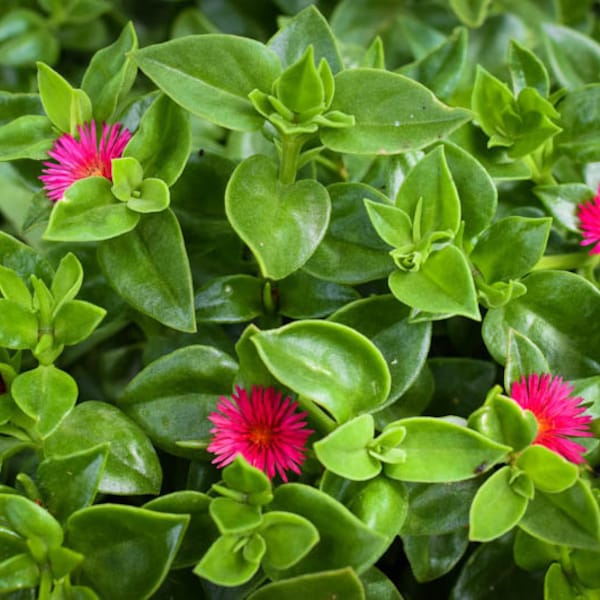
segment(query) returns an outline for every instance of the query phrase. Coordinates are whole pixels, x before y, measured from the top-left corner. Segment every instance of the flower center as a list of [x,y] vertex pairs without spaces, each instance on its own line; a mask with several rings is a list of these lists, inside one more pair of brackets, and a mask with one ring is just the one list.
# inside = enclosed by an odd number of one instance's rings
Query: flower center
[[268,447],[271,445],[273,438],[273,433],[272,429],[266,426],[262,425],[256,425],[252,430],[249,435],[250,441],[255,445],[261,447]]
[[77,174],[77,179],[81,178],[81,179],[93,176],[100,176],[110,178],[110,177],[106,172],[105,166],[100,160],[96,159],[91,162],[83,165],[78,169]]

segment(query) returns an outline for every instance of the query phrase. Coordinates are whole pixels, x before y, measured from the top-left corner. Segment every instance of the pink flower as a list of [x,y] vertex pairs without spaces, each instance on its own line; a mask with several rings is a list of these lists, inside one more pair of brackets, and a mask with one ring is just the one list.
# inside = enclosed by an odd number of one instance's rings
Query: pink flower
[[580,228],[583,238],[579,245],[586,246],[595,244],[593,248],[589,251],[589,255],[600,254],[600,187],[593,200],[586,203],[579,204],[577,208],[577,213],[580,223]]
[[592,437],[589,427],[592,417],[588,415],[583,415],[585,407],[580,406],[583,398],[570,396],[574,388],[565,382],[558,376],[532,374],[527,377],[513,383],[511,389],[511,396],[522,408],[530,410],[534,415],[538,424],[537,436],[532,443],[544,446],[576,464],[580,464],[584,462],[582,455],[588,451],[585,447],[568,438],[573,437]]
[[125,147],[131,138],[131,133],[119,124],[109,125],[103,124],[100,140],[97,139],[96,124],[93,120],[90,124],[78,125],[78,140],[69,134],[64,134],[58,138],[49,154],[56,162],[44,162],[45,168],[40,178],[44,184],[47,195],[52,202],[60,200],[69,186],[81,179],[93,176],[101,176],[112,180],[112,173],[111,160],[122,156]]
[[297,412],[297,402],[292,402],[288,396],[282,401],[282,394],[271,387],[264,389],[260,386],[253,386],[250,399],[246,390],[236,386],[236,392],[229,398],[221,397],[217,408],[218,412],[214,412],[207,418],[216,426],[210,430],[214,437],[206,450],[217,455],[213,462],[220,468],[231,463],[239,453],[252,465],[266,473],[272,479],[277,471],[283,480],[287,482],[286,469],[298,474],[305,457],[305,444],[312,431],[305,428],[305,412]]

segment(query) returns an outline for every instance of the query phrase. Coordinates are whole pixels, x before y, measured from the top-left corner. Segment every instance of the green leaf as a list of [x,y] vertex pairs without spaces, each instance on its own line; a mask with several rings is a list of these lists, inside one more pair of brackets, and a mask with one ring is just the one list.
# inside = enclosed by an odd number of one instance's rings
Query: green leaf
[[394,206],[375,202],[365,199],[365,207],[369,216],[371,223],[378,234],[386,243],[396,248],[401,248],[412,245],[413,241],[412,221],[408,215],[401,209]]
[[202,557],[219,534],[217,529],[210,516],[208,509],[211,499],[206,494],[190,490],[182,490],[160,496],[146,503],[142,508],[164,513],[190,515],[190,521],[177,554],[173,562],[173,568],[189,567],[197,563]]
[[526,533],[521,529],[517,529],[514,542],[514,563],[522,569],[530,571],[547,568],[552,562],[559,561],[561,551],[559,546],[553,545],[543,541]]
[[2,265],[13,270],[25,281],[29,280],[32,274],[48,283],[51,281],[54,272],[49,262],[30,246],[18,240],[7,233],[0,231],[0,261]]
[[271,482],[264,472],[248,463],[241,455],[237,455],[233,462],[228,465],[222,472],[222,477],[224,482],[228,488],[244,494],[245,500],[248,504],[255,505],[262,505],[270,503],[272,499],[272,493]]
[[323,239],[304,267],[307,272],[318,278],[341,283],[354,284],[381,278],[388,275],[393,266],[392,259],[388,256],[389,246],[382,241],[372,226],[363,202],[365,198],[380,204],[389,205],[389,200],[374,188],[361,183],[337,183],[328,187],[331,200],[331,216],[329,226]]
[[140,218],[138,214],[129,210],[125,204],[117,201],[111,190],[111,180],[98,176],[78,180],[66,190],[64,196],[53,208],[47,228],[44,234],[45,239],[55,241],[85,242],[103,240],[114,238],[134,229],[138,223]]
[[419,271],[413,272],[394,271],[389,277],[388,282],[390,289],[396,298],[407,305],[422,311],[434,313],[463,315],[476,320],[481,319],[478,308],[475,289],[470,269],[466,258],[461,250],[455,246],[447,246],[442,249],[430,255]]
[[[257,534],[251,537],[242,537],[234,535],[224,535],[220,537],[213,543],[199,563],[195,567],[193,572],[197,575],[219,585],[228,587],[241,585],[250,579],[259,569],[261,559],[266,550],[265,541]],[[249,546],[252,551],[248,552]],[[257,548],[252,548],[253,544]]]
[[261,525],[258,531],[266,544],[266,551],[261,564],[267,573],[270,569],[279,570],[291,567],[306,555],[319,541],[319,535],[317,530],[311,522],[300,516],[292,513],[271,511],[265,514]]
[[63,542],[63,530],[59,524],[45,509],[28,499],[16,494],[0,494],[0,527],[11,531],[28,540],[37,540],[41,542],[44,550],[60,547]]
[[83,281],[83,270],[80,262],[74,254],[69,251],[61,260],[54,276],[50,290],[58,308],[64,303],[73,300],[79,292]]
[[[558,107],[561,116],[560,125],[564,131],[556,137],[557,149],[577,161],[583,163],[596,161],[600,160],[600,123],[596,116],[597,107],[600,100],[600,84],[591,84],[584,87],[568,93]],[[2,139],[3,128],[0,128],[0,142]]]
[[469,151],[446,141],[444,147],[444,156],[459,197],[461,218],[464,224],[464,229],[463,233],[465,240],[470,240],[482,232],[492,221],[496,214],[497,202],[497,193],[496,186],[487,171]]
[[351,327],[371,340],[379,350],[385,359],[391,376],[391,390],[384,407],[400,398],[416,380],[424,365],[429,350],[431,335],[431,322],[411,323],[409,319],[410,308],[396,301],[391,295],[377,296],[373,296],[349,303],[330,317],[331,320]]
[[407,433],[400,447],[407,454],[404,463],[384,464],[384,471],[387,476],[404,481],[427,482],[449,482],[472,478],[504,459],[511,448],[495,442],[466,427],[431,417],[413,417],[392,422],[388,427],[404,427]]
[[19,305],[27,310],[32,310],[32,296],[26,284],[19,276],[16,272],[0,265],[0,291],[4,298]]
[[269,510],[290,512],[305,518],[313,524],[318,531],[320,541],[305,557],[293,566],[277,573],[273,569],[270,578],[283,579],[315,571],[351,567],[359,573],[370,567],[386,548],[386,538],[380,534],[372,531],[342,505],[326,494],[307,485],[292,483],[279,486],[275,491],[273,503],[269,505]]
[[276,378],[288,387],[324,407],[341,423],[358,414],[372,410],[384,403],[390,390],[390,376],[384,359],[373,343],[357,332],[341,324],[318,321],[305,320],[288,324],[278,329],[258,333],[251,338],[264,362]]
[[226,535],[239,535],[248,534],[257,529],[262,523],[262,517],[261,510],[259,506],[244,503],[225,497],[213,498],[209,506],[210,515],[217,526],[220,533]]
[[85,576],[102,597],[118,600],[133,598],[145,599],[150,598],[166,576],[182,539],[189,520],[189,516],[165,514],[130,506],[105,504],[84,509],[72,514],[67,524],[67,534],[68,546],[85,556],[81,569]]
[[228,184],[225,197],[225,207],[229,221],[238,234],[251,249],[258,262],[263,276],[275,279],[283,279],[304,265],[322,240],[328,225],[331,208],[328,191],[315,180],[301,180],[289,185],[282,185],[277,178],[277,165],[264,155],[255,155],[243,161],[235,170]]
[[492,75],[484,68],[478,65],[472,96],[472,108],[476,113],[479,124],[485,133],[491,138],[487,146],[510,146],[512,142],[511,134],[506,127],[506,118],[518,119],[516,103],[508,86]]
[[83,90],[75,89],[60,75],[46,64],[38,62],[38,86],[41,100],[48,118],[59,130],[75,135],[78,126],[90,121],[92,117],[92,107],[90,99]]
[[126,495],[135,494],[156,494],[160,489],[162,474],[157,455],[149,440],[141,429],[116,407],[103,402],[90,401],[78,404],[63,421],[55,432],[45,440],[44,448],[47,457],[57,458],[88,450],[103,444],[109,444],[109,452],[105,468],[98,488],[101,493]]
[[38,467],[37,474],[38,483],[43,496],[44,502],[48,509],[59,521],[64,522],[72,513],[93,503],[104,471],[109,449],[109,444],[103,444],[72,454],[63,456],[46,458]]
[[364,482],[350,481],[326,471],[321,480],[320,489],[339,501],[372,530],[377,532],[386,537],[389,542],[399,533],[408,514],[408,498],[405,484],[388,478],[384,476],[379,476]]
[[112,194],[119,200],[126,202],[132,197],[134,191],[138,190],[142,184],[144,173],[143,169],[139,162],[133,157],[124,157],[122,158],[116,158],[111,161],[111,168],[113,185],[111,189]]
[[579,472],[576,465],[554,452],[543,446],[533,445],[524,450],[515,462],[515,466],[525,472],[532,480],[536,488],[544,492],[553,493],[561,492],[572,486],[578,478]]
[[106,310],[88,302],[77,300],[72,300],[63,304],[56,314],[53,321],[54,329],[54,333],[56,344],[71,345],[77,344],[88,338],[97,327],[106,315]]
[[296,63],[301,57],[309,45],[313,47],[316,61],[317,62],[324,58],[334,74],[343,69],[342,61],[336,40],[326,20],[315,6],[312,5],[294,15],[267,43],[267,47],[278,55],[284,68]]
[[110,284],[118,291],[122,298],[139,311],[174,329],[191,333],[196,329],[193,306],[193,296],[190,269],[181,231],[175,215],[168,209],[160,213],[143,216],[135,230],[104,243],[98,248],[98,260]]
[[469,520],[469,507],[479,487],[479,481],[469,480],[455,483],[431,484],[414,483],[407,485],[409,505],[410,509],[402,527],[401,535],[427,536],[434,535],[444,535],[460,529],[466,530]]
[[499,537],[514,527],[522,518],[529,502],[527,498],[515,492],[511,486],[513,474],[510,467],[503,467],[492,475],[479,489],[473,501],[470,511],[470,526],[469,539],[476,541],[486,542]]
[[570,231],[576,233],[580,233],[579,224],[579,220],[576,215],[576,209],[578,205],[593,200],[594,194],[592,190],[586,185],[578,183],[565,183],[567,184],[536,186],[533,190],[534,193],[542,203],[551,216],[561,225]]
[[525,531],[535,537],[550,543],[572,546],[576,548],[590,549],[597,551],[600,546],[600,512],[596,501],[588,486],[582,480],[577,480],[574,485],[559,493],[546,493],[539,490],[530,504],[527,511],[519,525]]
[[475,28],[482,25],[486,17],[489,5],[491,4],[491,0],[450,0],[450,6],[462,22],[471,27]]
[[206,418],[214,411],[219,397],[230,393],[237,365],[229,356],[214,347],[191,345],[163,356],[146,367],[129,382],[118,402],[119,407],[143,429],[158,447],[178,456],[198,458],[198,450],[184,448],[177,445],[178,441],[208,439],[212,425]]
[[9,594],[8,599],[13,595],[9,592],[17,592],[24,589],[36,587],[39,584],[40,574],[39,568],[34,559],[28,554],[23,553],[15,555],[1,562],[0,563],[0,593],[5,594]]
[[38,337],[38,320],[35,313],[10,300],[0,299],[0,344],[4,347],[15,349],[33,349],[37,345]]
[[[460,203],[457,191],[445,157],[444,146],[438,146],[430,152],[411,170],[399,189],[395,202],[396,206],[406,212],[414,222],[415,230],[419,232],[419,238],[430,232],[449,230],[456,234],[460,223],[461,217]],[[421,203],[420,219],[415,213]]]
[[542,97],[547,98],[549,93],[550,85],[548,73],[542,61],[530,50],[521,45],[516,40],[511,40],[508,51],[508,64],[514,93],[518,95],[523,88],[530,87],[536,89]]
[[249,275],[240,274],[214,278],[206,282],[198,291],[195,298],[196,316],[197,321],[207,321],[221,323],[233,323],[249,321],[263,312],[262,293],[264,282],[257,278]]
[[323,571],[287,578],[282,581],[273,582],[261,587],[249,596],[247,600],[304,600],[308,598],[334,597],[346,600],[365,600],[365,593],[360,580],[352,568],[348,567],[335,570]]
[[53,578],[56,580],[62,579],[69,574],[83,561],[84,557],[80,554],[64,547],[57,547],[59,548],[54,548],[49,551],[49,562]]
[[549,373],[550,369],[546,360],[541,350],[528,338],[517,331],[511,329],[508,333],[508,345],[504,384],[506,391],[510,390],[512,383],[520,379],[521,377],[537,373]]
[[[261,128],[264,119],[255,112],[248,98],[248,94],[255,89],[269,93],[272,84],[282,69],[276,54],[259,42],[245,38],[220,34],[205,34],[185,37],[150,46],[132,54],[141,69],[152,81],[176,102],[191,112],[229,129],[249,131]],[[200,61],[196,58],[200,56],[204,58]]]
[[40,365],[35,369],[22,373],[16,377],[12,384],[11,389],[12,396],[21,410],[36,422],[36,429],[41,437],[45,438],[55,431],[60,424],[73,408],[77,399],[78,389],[76,382],[69,374],[51,365],[46,366]]
[[551,218],[531,218],[512,216],[494,222],[488,229],[483,232],[471,254],[470,259],[489,282],[514,279],[521,277],[530,271],[544,254],[552,222]]
[[[380,70],[359,68],[344,70],[335,76],[335,93],[331,109],[355,116],[356,126],[338,129],[324,129],[321,133],[321,139],[326,146],[334,151],[358,154],[394,154],[422,148],[447,135],[470,119],[470,111],[458,108],[450,108],[441,103],[428,89],[404,76]],[[358,95],[355,90],[362,90]]]
[[544,581],[544,599],[569,600],[577,598],[578,592],[574,589],[572,584],[559,563],[553,563],[546,573]]
[[130,89],[136,77],[136,67],[128,54],[138,49],[138,43],[136,33],[132,23],[128,23],[123,29],[117,40],[112,44],[96,52],[92,58],[84,74],[81,85],[83,89],[92,100],[94,118],[98,123],[109,120],[115,111],[120,100],[124,98]]
[[[138,130],[126,146],[122,156],[136,158],[142,166],[145,179],[149,177],[162,179],[169,187],[174,184],[181,174],[190,155],[192,139],[188,113],[182,109],[167,96],[160,94],[152,103],[141,119]],[[170,142],[165,144],[165,139]]]
[[21,159],[43,160],[47,158],[48,151],[52,148],[55,137],[55,133],[49,120],[45,116],[31,115],[26,115],[17,118],[4,125],[0,126],[0,161],[11,161]]
[[588,550],[584,550],[576,549],[571,554],[571,558],[574,569],[578,579],[587,587],[596,589],[600,588],[600,574],[597,569],[598,561],[600,557],[600,552],[596,552]]
[[355,418],[337,428],[327,436],[314,443],[313,448],[318,459],[324,467],[342,477],[355,481],[361,481],[373,478],[381,471],[380,461],[370,455],[368,451],[368,445],[373,439],[375,431],[372,415],[365,414]]
[[136,212],[144,214],[164,211],[170,205],[170,194],[167,185],[162,179],[152,178],[148,178],[143,181],[138,191],[140,197],[136,197],[135,192],[133,197],[127,203],[127,207]]
[[571,28],[552,23],[544,23],[542,27],[544,45],[552,71],[559,84],[569,89],[577,89],[588,83],[597,83],[600,70],[600,45],[591,36],[585,35]]
[[424,85],[436,94],[440,99],[448,99],[459,84],[467,63],[468,34],[465,28],[461,27],[455,29],[451,35],[441,44],[414,62],[400,68],[398,72],[411,78]]
[[505,364],[509,331],[513,329],[529,338],[537,347],[544,350],[544,354],[551,372],[559,373],[567,379],[574,379],[597,374],[600,364],[600,296],[598,290],[581,277],[564,271],[533,272],[524,281],[527,287],[527,294],[512,301],[502,308],[489,310],[485,318],[482,330],[483,338],[488,349],[497,362]]

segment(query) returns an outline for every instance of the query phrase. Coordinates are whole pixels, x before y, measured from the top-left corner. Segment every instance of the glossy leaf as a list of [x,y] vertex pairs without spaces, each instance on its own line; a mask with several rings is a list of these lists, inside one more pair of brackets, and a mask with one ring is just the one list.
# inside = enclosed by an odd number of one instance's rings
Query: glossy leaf
[[227,187],[225,203],[228,219],[238,234],[251,249],[259,264],[263,276],[275,279],[282,279],[303,266],[313,253],[325,235],[331,210],[329,197],[325,187],[313,180],[303,180],[284,186],[277,180],[277,165],[265,156],[257,155],[244,160],[235,170]]
[[415,578],[419,582],[425,582],[433,580],[451,571],[466,552],[469,542],[468,535],[465,530],[459,529],[448,534],[431,536],[402,536],[404,551],[408,559]]
[[515,463],[516,467],[524,471],[532,480],[536,488],[544,492],[551,493],[561,492],[572,486],[578,478],[578,470],[575,464],[565,459],[558,454],[541,445],[534,445],[524,450]]
[[81,568],[86,578],[102,596],[122,600],[134,597],[142,599],[149,598],[158,587],[166,575],[179,547],[190,518],[184,515],[164,514],[130,506],[105,504],[87,508],[73,514],[67,524],[67,538],[69,547],[85,555]]
[[39,582],[40,573],[39,568],[34,559],[29,554],[21,553],[0,562],[0,593],[7,594],[29,588],[33,588],[37,586]]
[[[188,114],[177,105],[167,96],[161,94],[156,98],[142,117],[137,131],[125,148],[123,156],[137,158],[143,169],[144,178],[161,178],[169,187],[175,182],[181,174],[188,160],[191,148],[191,133]],[[165,144],[164,139],[169,139],[170,143]]]
[[[277,574],[277,578],[287,578],[316,571],[342,568],[350,566],[359,573],[373,564],[385,548],[385,538],[381,534],[371,531],[356,517],[343,506],[326,494],[306,485],[292,483],[280,486],[275,491],[275,497],[268,510],[291,512],[308,519],[318,529],[320,542],[299,563]],[[274,571],[270,577],[275,578]]]
[[529,49],[521,45],[516,40],[511,40],[508,53],[508,64],[512,81],[513,90],[516,95],[523,89],[527,87],[535,88],[544,97],[548,96],[550,85],[548,73],[542,61]]
[[41,462],[37,471],[38,483],[43,494],[45,504],[51,512],[59,521],[64,522],[72,513],[93,503],[104,471],[109,449],[108,444],[104,444],[69,455],[48,458]]
[[470,511],[470,529],[469,536],[471,540],[485,542],[499,537],[514,527],[520,520],[527,509],[528,499],[515,491],[511,485],[511,481],[513,474],[510,467],[503,467],[492,475],[479,489],[473,501]]
[[317,64],[324,58],[334,74],[342,69],[342,61],[336,40],[327,22],[320,12],[313,6],[308,6],[307,8],[297,13],[269,40],[267,47],[278,55],[284,68],[288,67],[298,61],[308,46],[312,45],[315,55],[315,60]]
[[0,299],[0,342],[4,347],[16,349],[27,349],[36,347],[38,339],[38,321],[35,313],[10,300]]
[[137,309],[164,324],[175,329],[188,332],[195,331],[192,285],[189,264],[180,228],[176,218],[169,209],[160,213],[143,216],[135,230],[127,234],[106,242],[99,247],[98,260],[110,283],[126,301]]
[[173,569],[192,566],[199,561],[219,534],[217,529],[209,513],[208,509],[211,499],[206,494],[190,490],[182,490],[160,496],[146,503],[143,508],[163,513],[189,515],[190,521],[176,556],[173,561]]
[[488,8],[491,3],[491,0],[450,0],[450,6],[462,22],[471,27],[480,27],[486,18]]
[[[422,148],[448,134],[470,119],[470,111],[457,108],[450,108],[441,103],[428,89],[404,76],[380,70],[363,68],[342,71],[335,78],[335,93],[331,109],[355,116],[356,126],[339,129],[326,129],[321,132],[321,139],[328,148],[340,152],[359,154],[394,154]],[[357,89],[363,90],[361,94],[356,94]]]
[[372,187],[359,183],[338,183],[328,187],[332,205],[330,223],[323,239],[304,267],[307,272],[316,277],[330,281],[348,284],[354,284],[381,278],[389,274],[394,265],[388,254],[390,247],[382,241],[372,226],[363,202],[365,198],[383,205],[389,204],[388,199]]
[[435,313],[463,315],[473,319],[479,320],[480,316],[477,304],[475,289],[469,266],[463,252],[455,246],[447,246],[432,254],[417,272],[403,272],[398,270],[392,273],[388,280],[390,289],[396,298],[407,305],[422,311]]
[[15,378],[11,388],[11,392],[15,401],[24,412],[35,421],[37,430],[42,438],[46,438],[57,429],[60,424],[73,408],[77,399],[78,389],[76,382],[69,374],[51,365],[40,365],[35,369],[22,373]]
[[258,589],[249,596],[247,600],[303,600],[308,597],[318,598],[324,594],[347,600],[364,600],[365,596],[361,582],[352,568],[348,567],[335,570],[324,571],[305,574],[270,583]]
[[[502,308],[489,310],[483,323],[482,334],[487,347],[496,360],[501,364],[505,364],[509,330],[513,329],[529,338],[538,348],[542,348],[551,371],[559,373],[570,380],[596,374],[600,364],[600,345],[593,343],[596,339],[595,331],[597,320],[595,315],[600,309],[598,291],[586,281],[573,273],[555,271],[533,272],[524,281],[527,287],[527,294],[514,300]],[[585,313],[585,319],[580,318]]]
[[522,377],[536,373],[548,373],[550,369],[542,352],[530,339],[515,330],[509,330],[508,337],[508,345],[504,384],[506,390],[510,390],[512,383],[518,380]]
[[186,449],[177,445],[177,441],[208,439],[212,425],[207,419],[208,415],[216,409],[216,404],[220,395],[229,395],[237,365],[230,357],[214,347],[192,345],[175,351],[156,360],[140,372],[127,386],[118,402],[119,407],[138,424],[159,447],[173,454],[194,458],[198,455],[197,449]]
[[489,282],[514,279],[521,277],[530,271],[540,259],[544,252],[550,231],[551,222],[549,218],[534,219],[515,216],[498,220],[483,232],[471,254],[470,259]]
[[57,344],[70,345],[74,345],[88,338],[97,327],[106,315],[106,310],[88,302],[77,300],[72,300],[63,304],[54,317],[54,335]]
[[369,454],[368,447],[374,436],[374,423],[371,415],[361,415],[337,428],[330,434],[313,445],[315,453],[320,462],[329,470],[342,477],[352,480],[360,481],[374,478],[381,470],[381,462]]
[[598,72],[600,72],[600,45],[591,38],[569,27],[551,23],[545,23],[543,27],[543,37],[545,48],[553,73],[559,84],[567,88],[576,89],[581,87],[587,83],[596,83],[598,79]]
[[55,134],[50,121],[45,116],[31,115],[24,115],[0,127],[0,161],[10,161],[20,159],[42,160],[47,158],[47,153],[53,146]]
[[52,278],[54,271],[47,259],[43,257],[31,247],[27,245],[5,232],[0,231],[0,260],[4,266],[13,270],[26,282],[33,274],[49,283]]
[[379,350],[385,359],[391,376],[391,390],[385,405],[390,404],[402,396],[415,381],[426,360],[431,338],[431,322],[411,323],[409,319],[409,308],[396,301],[390,294],[382,296],[373,296],[350,303],[332,315],[331,320],[351,327],[371,340]]
[[520,527],[529,534],[547,542],[558,544],[564,544],[578,548],[597,550],[600,546],[600,512],[591,492],[584,482],[578,480],[574,485],[564,491],[557,493],[546,493],[539,490],[530,504],[527,511],[520,523]]
[[537,186],[532,190],[555,220],[571,232],[579,233],[579,220],[576,215],[576,207],[580,204],[586,203],[593,200],[594,195],[591,189],[586,185],[579,183],[564,183],[566,184]]
[[360,413],[372,410],[385,402],[390,391],[390,375],[382,355],[367,338],[348,327],[334,323],[305,320],[287,325],[275,330],[260,332],[251,338],[264,362],[275,377],[285,385],[327,409],[341,423]]
[[[281,70],[279,59],[275,53],[255,40],[219,34],[189,36],[150,46],[134,52],[134,59],[145,74],[177,103],[191,112],[230,129],[246,131],[257,129],[262,125],[263,119],[253,108],[247,97],[255,88],[268,93],[273,82]],[[202,55],[202,62],[196,59]]]
[[404,463],[384,465],[384,472],[390,477],[404,481],[427,482],[449,482],[472,478],[503,459],[510,448],[492,441],[470,429],[450,422],[428,417],[413,417],[394,422],[393,427],[404,427],[407,433],[400,447],[407,454]]
[[111,181],[103,177],[89,177],[77,181],[66,190],[63,198],[54,207],[44,237],[49,240],[56,241],[86,242],[110,239],[121,235],[132,230],[138,223],[140,216],[127,208],[126,204],[117,201],[111,191]]
[[101,122],[109,120],[115,111],[119,102],[127,93],[135,80],[136,68],[128,53],[137,50],[137,36],[133,26],[130,22],[123,29],[117,40],[112,44],[97,52],[92,58],[89,65],[84,74],[82,82],[82,88],[92,100],[94,120]]
[[159,492],[162,475],[160,464],[150,441],[139,427],[116,407],[103,402],[89,401],[80,404],[72,411],[53,434],[45,440],[45,450],[48,457],[58,458],[93,448],[103,444],[109,443],[109,452],[104,472],[98,487],[99,492],[117,494],[150,494]]

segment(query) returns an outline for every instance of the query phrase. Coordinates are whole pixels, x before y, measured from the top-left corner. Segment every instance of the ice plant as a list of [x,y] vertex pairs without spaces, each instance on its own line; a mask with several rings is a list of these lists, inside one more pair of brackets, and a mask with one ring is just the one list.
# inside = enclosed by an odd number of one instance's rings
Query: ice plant
[[49,199],[53,201],[60,200],[69,186],[81,179],[92,176],[101,176],[112,180],[112,170],[111,163],[112,159],[121,157],[125,147],[131,138],[131,133],[119,123],[111,125],[103,124],[99,141],[97,134],[96,123],[92,121],[88,124],[84,124],[77,127],[78,139],[69,134],[64,134],[56,140],[53,147],[47,154],[57,162],[48,161],[44,163],[43,175],[40,176]]
[[534,415],[538,424],[537,436],[532,443],[544,446],[576,464],[584,463],[582,456],[588,449],[574,441],[570,437],[589,437],[593,435],[588,427],[593,417],[583,414],[586,408],[581,405],[583,398],[570,395],[574,388],[566,383],[558,376],[532,374],[512,383],[510,396],[523,408],[530,410]]
[[290,470],[298,474],[305,457],[305,444],[312,431],[306,428],[305,413],[297,410],[298,404],[287,397],[282,400],[282,394],[271,387],[264,389],[260,386],[253,386],[250,397],[245,389],[236,386],[231,398],[221,397],[217,407],[218,412],[213,412],[208,418],[215,425],[211,430],[213,438],[207,450],[217,456],[212,462],[220,468],[232,462],[237,454],[241,454],[249,463],[266,473],[272,479],[277,472],[283,480],[287,481],[286,471]]
[[584,239],[579,243],[583,246],[593,245],[588,254],[600,254],[600,187],[593,200],[579,204],[577,208],[577,214],[580,224],[580,229]]

